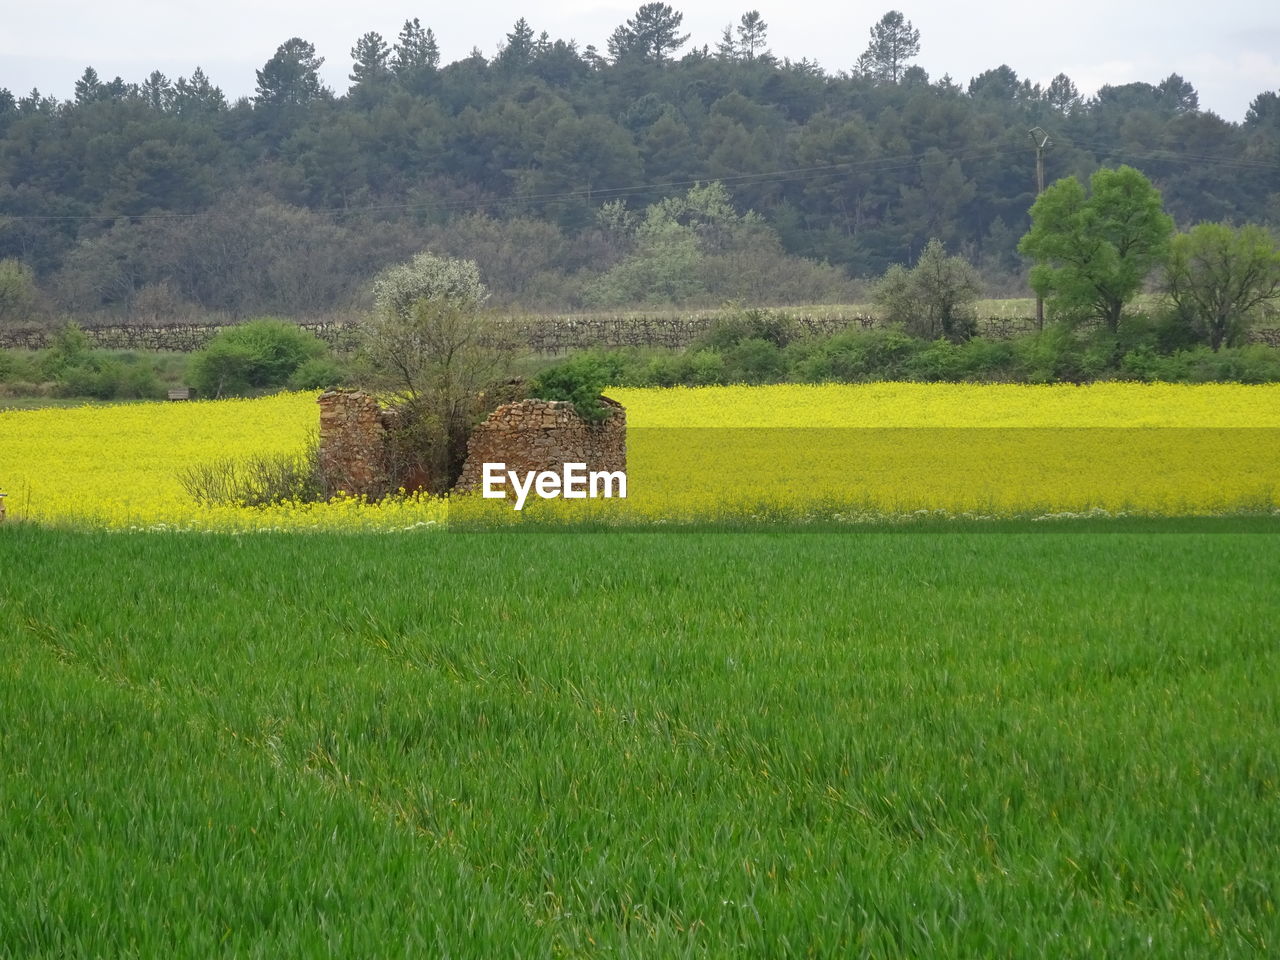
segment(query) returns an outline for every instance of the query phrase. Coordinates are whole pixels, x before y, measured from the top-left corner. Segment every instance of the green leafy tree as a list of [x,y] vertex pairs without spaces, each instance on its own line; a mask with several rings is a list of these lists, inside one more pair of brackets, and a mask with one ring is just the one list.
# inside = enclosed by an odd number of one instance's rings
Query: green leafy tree
[[858,62],[858,71],[864,75],[879,81],[897,83],[908,62],[920,53],[920,33],[900,11],[889,11],[871,28],[869,45]]
[[286,320],[263,318],[225,329],[215,336],[203,349],[192,355],[188,373],[194,385],[205,395],[215,397],[285,386],[303,364],[327,355],[327,347],[315,335]]
[[887,322],[902,326],[907,333],[926,339],[944,338],[959,343],[970,338],[976,327],[975,303],[981,293],[981,282],[976,270],[964,258],[946,255],[944,245],[935,238],[928,242],[916,265],[911,270],[895,263],[874,289],[873,298]]
[[304,105],[322,96],[326,91],[320,81],[318,72],[325,59],[316,55],[314,45],[300,38],[294,37],[281,44],[272,58],[257,73],[256,103],[267,105]]
[[1019,243],[1019,251],[1035,259],[1029,282],[1038,295],[1048,298],[1052,310],[1065,320],[1095,319],[1114,332],[1119,327],[1126,305],[1141,289],[1149,274],[1166,259],[1173,230],[1173,221],[1163,210],[1160,194],[1143,174],[1125,165],[1115,169],[1099,169],[1091,178],[1089,195],[1075,176],[1059,180],[1046,189],[1031,208],[1032,227]]
[[1221,224],[1204,223],[1173,239],[1164,283],[1178,314],[1194,333],[1216,352],[1223,346],[1238,346],[1245,340],[1248,329],[1262,306],[1280,299],[1280,250],[1273,235],[1259,226],[1249,225],[1237,229]]

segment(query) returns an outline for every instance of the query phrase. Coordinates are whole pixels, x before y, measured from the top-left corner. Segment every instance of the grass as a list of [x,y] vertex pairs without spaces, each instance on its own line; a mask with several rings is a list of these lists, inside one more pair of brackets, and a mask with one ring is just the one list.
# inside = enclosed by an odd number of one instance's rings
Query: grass
[[1279,710],[1280,538],[1227,533],[931,534],[642,533],[250,536],[68,533],[11,524],[0,533],[0,957],[234,957],[1263,956],[1276,949],[1280,809]]

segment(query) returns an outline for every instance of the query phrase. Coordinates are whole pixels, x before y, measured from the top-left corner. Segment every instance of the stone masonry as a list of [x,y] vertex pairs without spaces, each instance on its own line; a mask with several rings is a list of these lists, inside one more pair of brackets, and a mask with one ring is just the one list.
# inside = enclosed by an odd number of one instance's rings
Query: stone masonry
[[[484,462],[505,463],[508,470],[524,471],[562,470],[564,463],[585,463],[588,471],[626,471],[626,413],[620,404],[604,396],[600,401],[610,409],[609,417],[597,424],[583,420],[569,402],[528,399],[500,406],[473,431],[468,443],[468,455],[455,491],[464,493],[481,485]],[[375,398],[360,391],[332,390],[321,395],[318,464],[326,489],[376,499],[386,494],[390,487],[389,430],[396,411],[382,409]]]
[[318,464],[324,486],[333,493],[344,491],[349,494],[377,498],[385,494],[389,486],[388,468],[386,415],[374,397],[359,391],[329,390],[319,397],[320,412]]
[[602,396],[600,401],[611,411],[605,420],[597,424],[580,418],[571,402],[528,399],[499,406],[472,434],[468,443],[468,455],[455,490],[463,492],[475,489],[483,483],[483,463],[506,463],[506,469],[521,473],[552,470],[560,473],[565,463],[585,463],[587,471],[626,471],[626,413],[621,404]]

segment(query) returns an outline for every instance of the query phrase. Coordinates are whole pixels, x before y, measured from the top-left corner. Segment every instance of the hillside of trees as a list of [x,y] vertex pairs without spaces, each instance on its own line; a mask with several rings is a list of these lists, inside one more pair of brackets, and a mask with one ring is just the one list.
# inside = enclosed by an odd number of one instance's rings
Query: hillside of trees
[[1200,109],[1196,92],[1182,77],[1105,87],[1087,100],[1063,74],[1042,88],[1001,65],[965,81],[926,72],[928,41],[897,11],[870,25],[865,52],[852,45],[848,70],[833,72],[771,54],[766,23],[753,10],[706,45],[682,32],[680,12],[651,2],[615,30],[602,50],[549,37],[521,18],[497,43],[497,52],[443,64],[430,25],[408,20],[395,38],[371,32],[353,40],[350,89],[339,95],[319,81],[320,54],[305,40],[291,37],[257,73],[257,95],[231,102],[201,69],[173,80],[156,71],[140,82],[103,78],[86,68],[70,101],[0,89],[0,260],[17,261],[34,286],[31,302],[47,313],[162,317],[188,313],[312,315],[360,306],[372,274],[423,249],[476,260],[498,304],[531,309],[608,308],[646,303],[705,304],[736,298],[762,303],[840,301],[858,297],[860,280],[916,259],[932,237],[979,268],[992,293],[1025,291],[1025,267],[1016,250],[1035,194],[1034,126],[1049,132],[1048,180],[1127,162],[1151,177],[1179,228],[1210,220],[1280,226],[1280,94],[1261,92],[1240,124]]

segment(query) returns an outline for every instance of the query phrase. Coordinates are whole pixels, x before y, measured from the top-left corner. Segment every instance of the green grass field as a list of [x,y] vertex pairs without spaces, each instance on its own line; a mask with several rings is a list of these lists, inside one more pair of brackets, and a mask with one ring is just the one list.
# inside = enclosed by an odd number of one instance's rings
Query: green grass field
[[1280,822],[1280,537],[1239,533],[670,533],[243,536],[69,533],[10,525],[0,537],[0,957],[935,957],[1264,956],[1277,949]]

